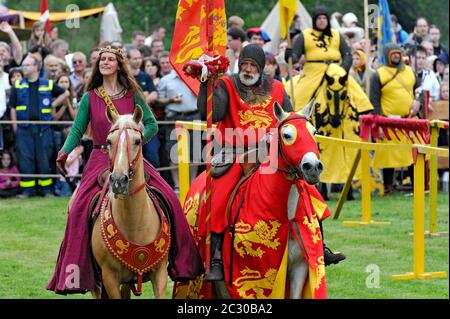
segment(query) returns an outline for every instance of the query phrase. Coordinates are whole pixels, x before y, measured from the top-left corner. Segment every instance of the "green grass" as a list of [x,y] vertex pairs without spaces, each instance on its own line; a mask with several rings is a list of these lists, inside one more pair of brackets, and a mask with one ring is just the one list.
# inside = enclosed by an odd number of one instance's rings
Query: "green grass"
[[[342,221],[361,221],[361,203],[359,195],[355,201],[347,201],[344,205],[338,220],[329,219],[324,222],[325,242],[330,248],[341,251],[347,255],[347,259],[342,263],[326,268],[327,281],[329,297],[342,299],[353,298],[369,299],[392,298],[400,299],[419,298],[449,298],[449,278],[426,280],[406,280],[396,281],[391,279],[392,275],[404,274],[413,271],[413,239],[410,235],[413,231],[413,197],[398,193],[391,197],[372,197],[372,221],[389,221],[388,225],[374,225],[351,227],[342,225]],[[449,238],[447,234],[446,236],[425,239],[425,272],[446,271],[448,276],[449,264]],[[439,193],[437,219],[438,231],[449,231],[449,223],[448,193]],[[379,283],[378,288],[370,285],[371,281],[369,275],[374,274],[373,269],[379,270]],[[428,229],[429,219],[428,210],[428,196],[426,197],[425,228]],[[333,194],[334,198],[329,203],[330,208],[334,210],[337,200],[337,194]],[[369,281],[369,287],[365,284]]]
[[[355,227],[347,227],[342,224],[342,220],[361,220],[361,203],[358,195],[355,201],[346,202],[338,220],[328,219],[324,222],[325,240],[330,249],[341,251],[347,255],[347,261],[326,268],[328,294],[331,299],[358,299],[449,298],[449,278],[442,279],[393,281],[390,275],[407,273],[413,271],[413,241],[409,233],[413,231],[413,198],[398,194],[387,198],[373,197],[372,202],[372,220],[377,221],[389,221],[391,225],[375,225]],[[80,295],[60,296],[46,290],[45,288],[53,272],[60,244],[65,230],[67,198],[43,198],[0,200],[0,232],[1,236],[0,253],[0,298],[15,298],[19,299],[34,298],[76,298],[91,299],[90,294]],[[445,236],[425,240],[425,272],[449,271],[449,237]],[[448,194],[440,193],[438,197],[438,231],[448,231],[449,212],[448,205]],[[371,269],[379,269],[379,287],[370,288],[365,284],[370,273],[366,271],[367,267]],[[153,298],[151,283],[143,284],[143,298]],[[333,193],[329,202],[330,208],[334,209],[338,194]],[[170,299],[172,284],[169,279],[169,286],[166,296]],[[426,211],[426,225],[428,225],[428,215]]]

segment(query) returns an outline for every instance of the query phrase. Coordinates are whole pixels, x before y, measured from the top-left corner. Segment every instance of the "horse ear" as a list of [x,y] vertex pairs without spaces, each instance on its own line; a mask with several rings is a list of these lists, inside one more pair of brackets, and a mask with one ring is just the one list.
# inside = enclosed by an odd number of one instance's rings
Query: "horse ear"
[[302,116],[303,116],[309,120],[311,119],[311,117],[315,100],[313,97],[308,104],[297,113]]
[[275,118],[280,122],[281,122],[288,117],[289,114],[285,112],[284,111],[278,102],[275,102],[274,105],[274,109],[273,107]]
[[117,121],[118,117],[119,117],[117,113],[113,111],[108,107],[106,107],[106,112],[108,120],[113,124]]
[[143,117],[143,111],[141,107],[137,104],[136,103],[133,115],[133,120],[138,124],[140,123]]

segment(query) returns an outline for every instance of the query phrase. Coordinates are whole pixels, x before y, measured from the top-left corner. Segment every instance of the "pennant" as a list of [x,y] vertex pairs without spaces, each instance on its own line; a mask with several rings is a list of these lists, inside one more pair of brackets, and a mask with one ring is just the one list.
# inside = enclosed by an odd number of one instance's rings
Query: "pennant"
[[40,18],[40,22],[42,22],[45,24],[46,30],[49,35],[51,34],[51,26],[50,17],[47,0],[41,0],[40,12],[41,14]]
[[281,0],[279,1],[280,11],[280,34],[282,39],[286,38],[289,31],[289,27],[292,22],[297,10],[298,2],[298,0]]
[[[172,66],[182,80],[192,91],[196,95],[198,95],[200,84],[198,80],[190,77],[183,72],[183,65],[187,62],[198,59],[204,54],[208,54],[208,28],[214,28],[212,40],[211,51],[212,55],[225,55],[227,41],[226,28],[226,18],[224,0],[179,0],[175,23],[174,34],[169,57]],[[207,10],[208,6],[208,2],[212,2],[211,11]],[[209,21],[213,21],[213,25],[209,25]]]

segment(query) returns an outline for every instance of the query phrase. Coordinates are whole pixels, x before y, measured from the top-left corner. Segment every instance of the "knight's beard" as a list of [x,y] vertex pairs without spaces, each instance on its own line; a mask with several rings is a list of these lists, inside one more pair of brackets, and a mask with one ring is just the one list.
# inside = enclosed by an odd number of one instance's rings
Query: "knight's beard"
[[250,74],[242,73],[243,72],[239,73],[239,78],[242,84],[243,84],[247,86],[252,86],[258,82],[260,75],[259,73],[255,74]]

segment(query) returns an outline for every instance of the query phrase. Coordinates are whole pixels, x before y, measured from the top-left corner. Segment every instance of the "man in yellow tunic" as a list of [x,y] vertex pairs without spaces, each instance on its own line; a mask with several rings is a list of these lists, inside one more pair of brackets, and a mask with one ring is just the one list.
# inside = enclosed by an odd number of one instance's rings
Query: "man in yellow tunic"
[[330,64],[334,63],[339,64],[347,74],[352,64],[352,58],[350,50],[344,39],[337,30],[331,29],[329,21],[329,15],[326,8],[321,6],[313,9],[312,14],[313,28],[302,31],[294,43],[292,48],[286,48],[285,55],[286,62],[291,55],[294,63],[297,62],[304,53],[306,61],[303,68],[300,79],[294,90],[294,96],[295,102],[294,109],[298,110],[304,107],[314,96],[318,88],[323,81],[324,75]]
[[[352,57],[343,37],[338,30],[331,29],[327,9],[323,7],[317,7],[312,11],[313,28],[302,31],[295,42],[292,50],[287,49],[285,57],[293,56],[294,63],[303,53],[306,61],[299,80],[295,80],[294,96],[295,104],[294,110],[298,111],[312,99],[315,98],[315,109],[312,115],[312,120],[318,134],[335,138],[360,141],[358,115],[370,112],[373,108],[368,98],[360,86],[353,78],[347,75],[352,63]],[[357,153],[356,149],[345,148],[337,143],[319,143],[320,158],[324,165],[324,170],[321,176],[321,183],[345,183],[349,175]],[[326,199],[326,189],[321,186],[321,192]],[[286,86],[287,93],[291,95],[289,82]],[[359,169],[353,178],[357,179],[359,175]]]
[[[395,44],[389,44],[384,48],[384,53],[386,64],[378,69],[371,77],[370,90],[370,99],[374,107],[374,114],[395,118],[405,118],[414,116],[419,112],[421,104],[415,93],[417,86],[417,80],[413,70],[408,66],[403,63],[403,56],[400,47]],[[383,175],[385,194],[392,194],[393,188],[394,168],[406,167],[410,167],[409,172],[411,177],[413,160],[411,151],[399,151],[395,152],[381,151],[376,151],[373,166],[383,168]],[[399,144],[410,143],[408,139],[401,133],[397,134],[389,134],[392,139],[388,140],[384,137],[377,140],[378,142]]]

